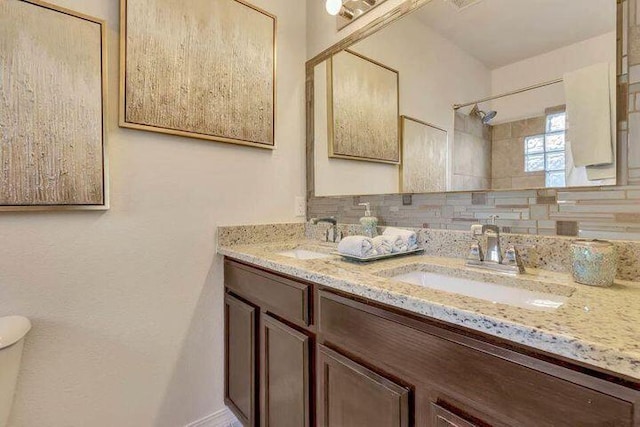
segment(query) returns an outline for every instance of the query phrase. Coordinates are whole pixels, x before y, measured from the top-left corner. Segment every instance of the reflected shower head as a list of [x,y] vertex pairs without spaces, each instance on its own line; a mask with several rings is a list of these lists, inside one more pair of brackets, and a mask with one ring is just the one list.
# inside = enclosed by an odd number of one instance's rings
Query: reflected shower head
[[496,117],[497,113],[497,111],[491,110],[487,112],[480,110],[477,104],[475,104],[472,109],[470,113],[471,116],[475,115],[476,116],[480,118],[483,124],[489,124],[489,123],[492,119]]

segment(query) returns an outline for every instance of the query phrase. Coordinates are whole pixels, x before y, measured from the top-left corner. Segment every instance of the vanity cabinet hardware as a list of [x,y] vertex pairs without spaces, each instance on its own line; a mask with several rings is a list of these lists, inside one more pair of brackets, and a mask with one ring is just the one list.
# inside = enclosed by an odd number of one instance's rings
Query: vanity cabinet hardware
[[260,307],[277,315],[297,325],[307,327],[310,323],[310,285],[246,266],[226,259],[224,266],[224,281],[227,288],[253,302]]
[[256,321],[257,309],[250,305],[228,294],[225,297],[225,402],[232,410],[245,427],[256,426],[256,406],[257,402],[256,373]]
[[268,315],[262,313],[261,320],[261,374],[260,378],[261,386],[261,427],[310,427],[311,423],[310,390],[310,358],[311,344],[309,336],[288,326]]
[[410,390],[378,374],[340,354],[319,344],[317,365],[318,383],[317,404],[318,426],[326,427],[341,426],[394,427],[409,427],[409,402]]

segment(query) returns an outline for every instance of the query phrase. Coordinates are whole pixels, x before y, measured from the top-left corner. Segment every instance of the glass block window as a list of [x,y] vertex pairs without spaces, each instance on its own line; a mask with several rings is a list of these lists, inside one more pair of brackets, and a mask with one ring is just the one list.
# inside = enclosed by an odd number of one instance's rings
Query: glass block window
[[551,114],[546,117],[546,121],[545,134],[529,136],[525,138],[524,147],[525,172],[545,172],[545,182],[547,187],[566,187],[565,161],[566,157],[565,147],[566,113],[561,113]]

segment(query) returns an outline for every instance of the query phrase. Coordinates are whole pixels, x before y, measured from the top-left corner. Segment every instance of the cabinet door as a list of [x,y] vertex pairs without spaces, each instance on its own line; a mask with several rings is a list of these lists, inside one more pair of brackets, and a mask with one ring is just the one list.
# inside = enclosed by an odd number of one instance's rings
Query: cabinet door
[[431,410],[432,415],[431,426],[434,427],[478,427],[478,424],[473,423],[457,415],[442,407],[435,403],[431,403]]
[[256,426],[256,405],[256,308],[243,302],[232,296],[226,294],[225,302],[225,400],[238,418],[246,426]]
[[308,336],[286,325],[267,315],[262,314],[262,340],[263,344],[262,355],[262,381],[261,385],[262,399],[261,424],[264,427],[308,427],[310,423],[309,396],[310,389],[309,382],[309,348],[310,344]]
[[318,348],[318,367],[317,372],[318,380],[317,413],[319,426],[332,427],[351,427],[356,426],[379,427],[407,427],[409,423],[409,390],[339,354],[321,345]]

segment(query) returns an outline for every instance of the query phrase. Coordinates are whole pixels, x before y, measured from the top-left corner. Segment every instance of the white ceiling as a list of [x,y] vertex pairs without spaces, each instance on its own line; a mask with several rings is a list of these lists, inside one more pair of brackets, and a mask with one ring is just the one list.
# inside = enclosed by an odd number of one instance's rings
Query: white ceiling
[[414,16],[422,22],[485,64],[488,68],[493,69],[584,40],[613,31],[616,27],[616,0],[482,0],[465,8],[460,9],[453,5],[460,2],[452,0],[433,0],[415,12]]

